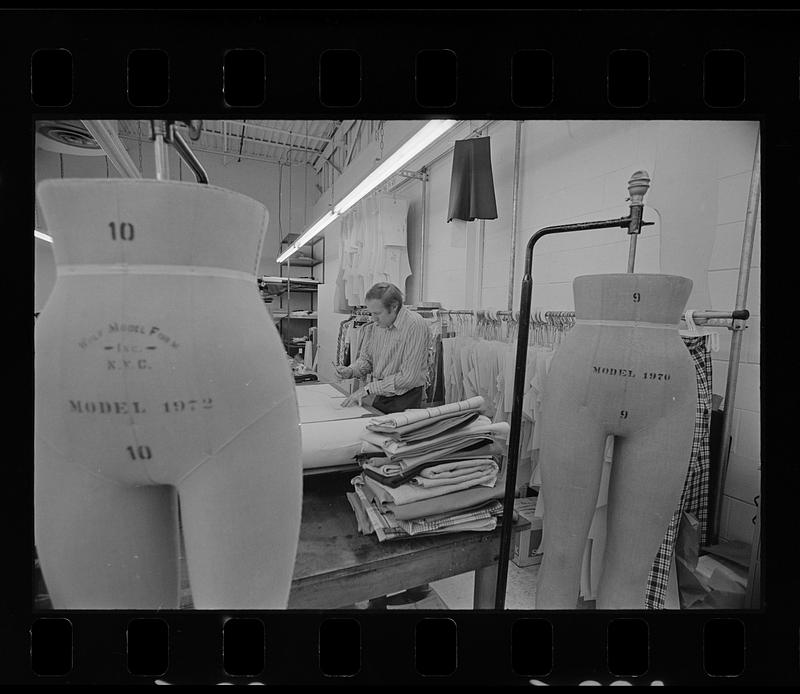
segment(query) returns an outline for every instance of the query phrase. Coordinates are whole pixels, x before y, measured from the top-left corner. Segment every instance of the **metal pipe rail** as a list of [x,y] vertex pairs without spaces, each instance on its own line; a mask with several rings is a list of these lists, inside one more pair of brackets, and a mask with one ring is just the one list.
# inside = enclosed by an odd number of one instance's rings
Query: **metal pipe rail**
[[124,147],[111,121],[105,120],[81,120],[83,124],[104,151],[108,159],[121,175],[130,178],[142,178],[142,174]]
[[[734,324],[746,320],[751,316],[748,309],[739,309],[730,311],[705,310],[693,312],[693,320],[698,325],[712,325],[718,327],[726,327],[732,330],[738,330],[742,328]],[[434,309],[440,314],[477,315],[480,319],[493,315],[505,318],[519,319],[519,311],[480,309]],[[575,318],[575,311],[547,311],[543,313],[535,312],[531,316],[532,322],[542,322],[538,319],[559,318]],[[682,314],[681,320],[686,320],[686,314]]]

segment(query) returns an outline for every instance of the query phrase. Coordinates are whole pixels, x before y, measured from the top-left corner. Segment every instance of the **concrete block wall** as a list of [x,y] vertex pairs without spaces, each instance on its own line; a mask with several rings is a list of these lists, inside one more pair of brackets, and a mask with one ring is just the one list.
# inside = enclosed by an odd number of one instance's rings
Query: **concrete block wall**
[[[759,207],[751,266],[747,305],[752,316],[743,335],[731,435],[732,443],[722,509],[721,532],[726,538],[750,541],[754,530],[753,518],[756,514],[755,498],[760,492],[760,330],[761,236]],[[736,295],[738,275],[756,135],[755,124],[731,121],[718,124],[718,137],[728,145],[721,147],[717,159],[718,169],[716,179],[718,204],[713,246],[708,268],[708,277],[712,308],[721,308]],[[724,394],[732,334],[727,330],[720,333],[721,342],[720,351],[713,354],[714,393]]]

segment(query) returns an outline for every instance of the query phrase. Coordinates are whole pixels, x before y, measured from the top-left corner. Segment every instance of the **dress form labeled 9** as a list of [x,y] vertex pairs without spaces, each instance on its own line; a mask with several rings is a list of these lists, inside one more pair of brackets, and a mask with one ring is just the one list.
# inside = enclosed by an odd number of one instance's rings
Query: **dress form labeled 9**
[[679,321],[691,291],[692,281],[679,276],[633,273],[580,276],[574,280],[576,326],[569,332],[553,358],[544,389],[541,421],[542,433],[540,459],[545,508],[542,545],[543,557],[537,586],[536,609],[575,609],[579,593],[582,558],[597,499],[603,465],[604,444],[608,435],[615,435],[608,501],[607,536],[602,575],[596,603],[598,609],[643,609],[648,573],[679,501],[691,455],[697,395],[694,366],[678,332]]
[[44,578],[55,608],[139,609],[176,608],[180,605],[179,502],[191,591],[196,609],[269,609],[287,606],[299,532],[302,492],[301,439],[294,385],[277,332],[259,295],[255,277],[269,215],[264,205],[237,193],[208,185],[139,179],[65,180],[42,181],[37,192],[52,237],[58,274],[55,287],[35,326],[35,542]]

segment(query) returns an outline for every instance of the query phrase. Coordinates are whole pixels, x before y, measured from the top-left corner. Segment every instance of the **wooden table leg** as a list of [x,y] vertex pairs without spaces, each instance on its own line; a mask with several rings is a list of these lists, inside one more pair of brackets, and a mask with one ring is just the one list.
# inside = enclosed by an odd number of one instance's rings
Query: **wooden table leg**
[[475,570],[474,594],[473,609],[494,609],[495,605],[496,587],[498,567],[497,561],[492,564]]

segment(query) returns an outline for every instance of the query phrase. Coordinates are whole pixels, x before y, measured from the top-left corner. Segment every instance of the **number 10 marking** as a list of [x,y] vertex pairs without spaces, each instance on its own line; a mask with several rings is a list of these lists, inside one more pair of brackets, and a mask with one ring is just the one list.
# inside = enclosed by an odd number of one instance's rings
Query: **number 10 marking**
[[[132,241],[134,237],[134,228],[132,224],[124,222],[120,224],[119,233],[119,240]],[[115,222],[109,222],[112,240],[117,240],[117,231]]]
[[140,445],[135,448],[135,450],[133,446],[127,446],[126,449],[133,460],[141,459],[142,460],[150,460],[152,457],[152,453],[150,447],[145,445]]

